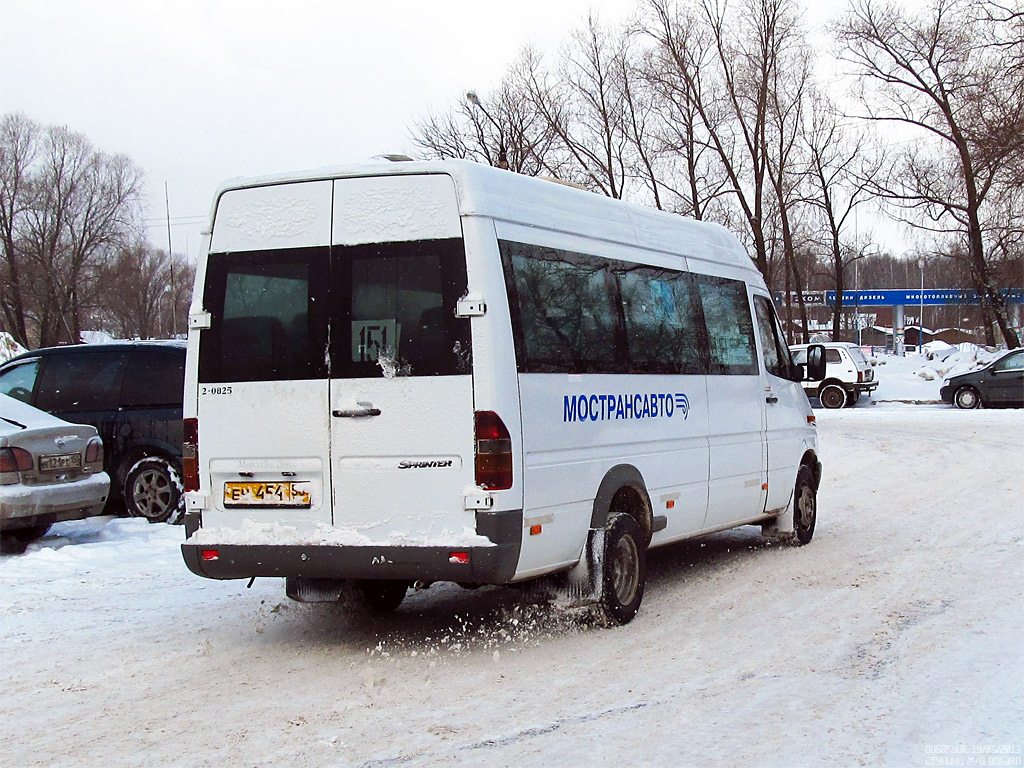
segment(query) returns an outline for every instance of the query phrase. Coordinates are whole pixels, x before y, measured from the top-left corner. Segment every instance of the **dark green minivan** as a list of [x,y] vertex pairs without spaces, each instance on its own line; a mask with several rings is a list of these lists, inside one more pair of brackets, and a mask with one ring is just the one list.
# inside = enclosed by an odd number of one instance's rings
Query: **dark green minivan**
[[105,448],[104,469],[111,477],[111,498],[122,494],[127,513],[157,522],[178,520],[182,502],[181,462],[183,385],[186,344],[182,341],[133,341],[45,348],[24,353],[0,365],[0,391],[70,422],[95,426]]

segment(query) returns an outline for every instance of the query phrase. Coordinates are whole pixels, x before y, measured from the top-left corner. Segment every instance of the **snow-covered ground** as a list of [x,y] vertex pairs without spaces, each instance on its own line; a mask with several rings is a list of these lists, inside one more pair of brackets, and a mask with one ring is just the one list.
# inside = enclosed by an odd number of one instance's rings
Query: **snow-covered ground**
[[[443,585],[410,596],[395,615],[371,621],[330,605],[300,605],[286,600],[281,581],[213,582],[191,576],[180,559],[181,527],[107,518],[59,525],[24,555],[0,558],[0,632],[5,683],[0,703],[0,764],[7,766],[544,766],[836,766],[1021,765],[1024,736],[1024,484],[1024,410],[957,411],[947,406],[863,402],[852,410],[817,411],[824,465],[816,538],[802,549],[766,545],[751,526],[650,552],[648,592],[636,621],[617,629],[590,628],[576,615],[531,607],[517,590]],[[894,391],[919,385],[889,361],[878,370]],[[940,382],[930,382],[928,397],[890,398],[935,400]]]

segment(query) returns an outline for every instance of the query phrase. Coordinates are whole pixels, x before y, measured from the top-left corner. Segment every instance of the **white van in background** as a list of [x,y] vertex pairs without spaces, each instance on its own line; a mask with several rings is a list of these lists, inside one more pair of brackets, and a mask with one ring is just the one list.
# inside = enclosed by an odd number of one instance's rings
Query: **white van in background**
[[199,261],[190,318],[185,405],[186,564],[195,574],[211,578],[285,577],[287,595],[299,600],[335,600],[352,589],[375,612],[395,609],[413,582],[510,584],[563,572],[587,586],[609,621],[628,623],[643,599],[646,548],[753,522],[803,544],[813,535],[820,471],[814,417],[799,381],[824,373],[820,347],[804,370],[793,364],[763,279],[727,229],[466,161],[387,163],[228,183],[216,196],[208,252]]

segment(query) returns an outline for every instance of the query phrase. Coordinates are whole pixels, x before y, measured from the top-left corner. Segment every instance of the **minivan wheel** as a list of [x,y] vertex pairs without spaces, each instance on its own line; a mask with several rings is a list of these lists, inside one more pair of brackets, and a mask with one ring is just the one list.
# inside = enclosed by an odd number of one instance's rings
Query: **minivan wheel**
[[823,387],[819,392],[819,400],[824,408],[831,409],[838,409],[845,406],[847,396],[844,388],[836,384],[830,384]]
[[606,528],[605,545],[601,566],[602,591],[599,605],[603,617],[611,624],[624,625],[634,618],[642,601],[646,578],[646,565],[643,533],[636,521],[631,515],[619,513],[610,518]]
[[395,611],[402,603],[407,593],[409,582],[402,580],[380,579],[360,580],[352,582],[355,591],[357,600],[361,607],[371,614],[376,615],[383,615]]
[[795,534],[793,544],[802,545],[809,543],[813,536],[816,522],[816,493],[810,468],[805,465],[800,468],[797,476],[794,493],[793,510]]
[[130,468],[126,476],[123,495],[126,509],[131,516],[142,517],[152,523],[165,522],[175,522],[179,519],[183,504],[183,486],[179,469],[175,464],[163,457],[144,457]]
[[954,396],[954,404],[961,409],[977,409],[981,404],[981,399],[977,390],[969,386],[964,386],[957,390]]

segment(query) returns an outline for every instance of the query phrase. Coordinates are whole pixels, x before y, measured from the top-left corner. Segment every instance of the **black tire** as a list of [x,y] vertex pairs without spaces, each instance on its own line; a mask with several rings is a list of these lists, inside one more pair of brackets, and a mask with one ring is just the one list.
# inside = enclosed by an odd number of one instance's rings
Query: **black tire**
[[805,465],[799,469],[796,481],[793,501],[794,533],[793,543],[797,545],[804,545],[810,542],[814,533],[816,521],[816,492],[810,468]]
[[183,509],[182,483],[180,471],[174,463],[162,457],[146,457],[134,464],[126,474],[123,492],[125,507],[130,516],[146,518],[151,523],[168,522],[177,522]]
[[29,544],[43,537],[51,527],[51,523],[44,524],[7,531],[0,533],[0,554],[22,554]]
[[352,583],[359,605],[369,613],[375,615],[383,615],[395,611],[402,603],[407,593],[409,582],[402,580],[383,580],[360,580]]
[[822,406],[827,409],[838,409],[846,406],[846,390],[841,386],[837,384],[827,384],[819,390],[819,400]]
[[853,391],[847,391],[846,396],[846,407],[852,407],[856,405],[860,398],[861,394],[859,391],[855,390]]
[[619,513],[612,516],[606,526],[604,552],[600,560],[602,585],[599,607],[604,618],[611,624],[622,625],[629,623],[635,616],[642,601],[646,579],[646,557],[643,534],[636,520],[631,515]]
[[982,405],[979,391],[972,386],[962,386],[954,394],[953,401],[957,408],[962,409],[977,409]]

